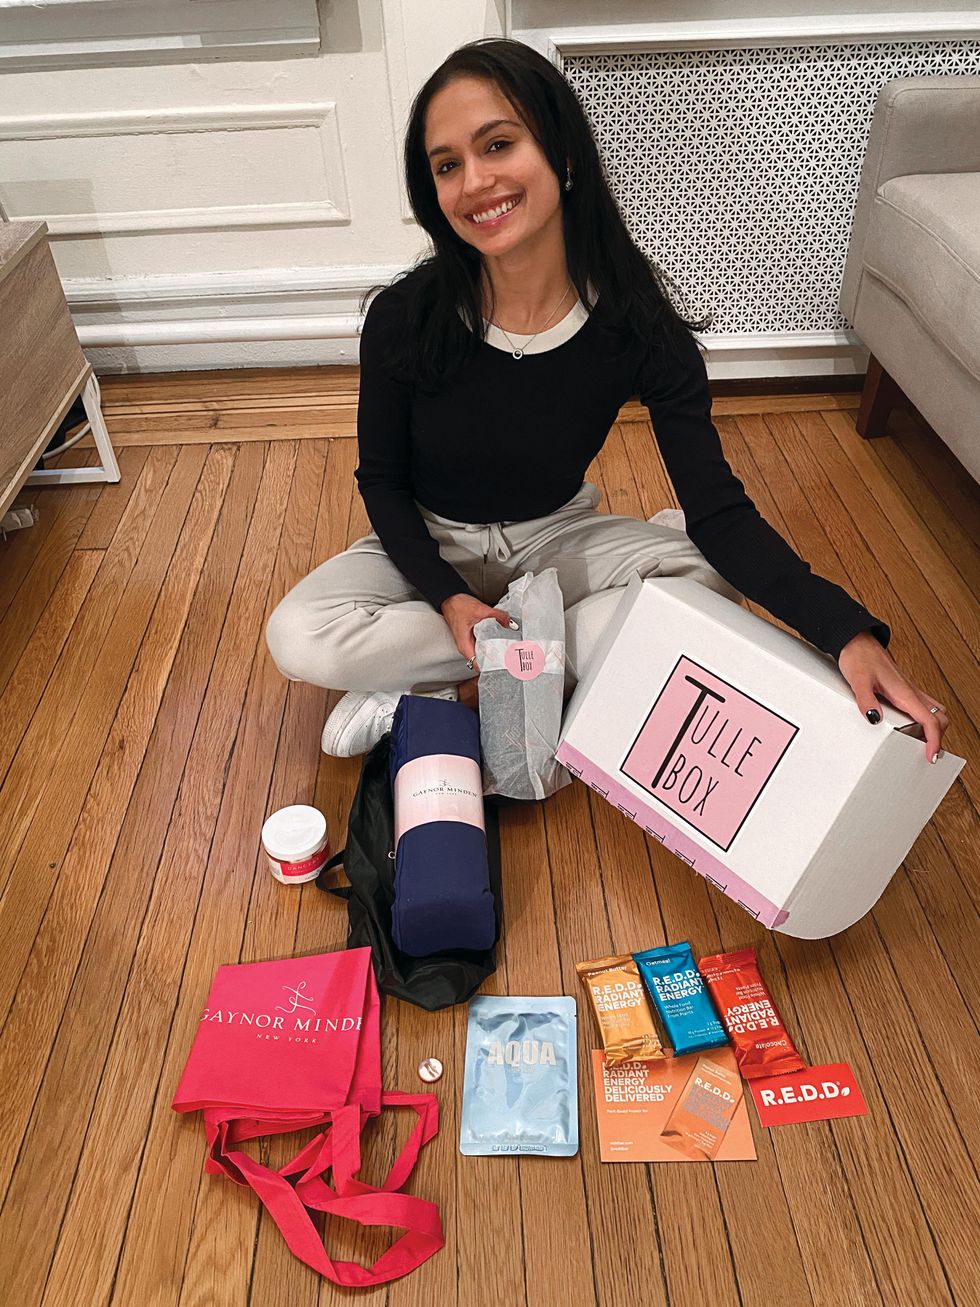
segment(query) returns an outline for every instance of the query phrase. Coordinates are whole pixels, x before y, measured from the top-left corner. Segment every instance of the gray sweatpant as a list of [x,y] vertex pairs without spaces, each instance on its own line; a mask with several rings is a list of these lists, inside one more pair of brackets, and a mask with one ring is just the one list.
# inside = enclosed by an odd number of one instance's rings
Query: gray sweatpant
[[[600,496],[597,486],[585,481],[577,495],[548,516],[523,521],[474,524],[454,522],[419,507],[442,555],[486,604],[495,606],[513,578],[555,566],[566,607],[566,695],[577,681],[619,601],[630,576],[687,576],[738,602],[742,597],[711,567],[684,531],[628,517],[596,512]],[[265,634],[274,660],[285,677],[337,690],[419,692],[457,684],[478,674],[467,668],[444,619],[411,585],[390,559],[373,532],[316,568],[287,593],[270,616]]]

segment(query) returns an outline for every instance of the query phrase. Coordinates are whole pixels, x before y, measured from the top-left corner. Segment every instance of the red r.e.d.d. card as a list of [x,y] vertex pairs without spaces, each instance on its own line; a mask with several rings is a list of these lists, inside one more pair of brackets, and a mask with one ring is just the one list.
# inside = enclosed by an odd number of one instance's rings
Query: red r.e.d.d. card
[[866,1114],[867,1108],[853,1072],[847,1064],[839,1063],[808,1068],[801,1072],[749,1081],[761,1125],[766,1127]]

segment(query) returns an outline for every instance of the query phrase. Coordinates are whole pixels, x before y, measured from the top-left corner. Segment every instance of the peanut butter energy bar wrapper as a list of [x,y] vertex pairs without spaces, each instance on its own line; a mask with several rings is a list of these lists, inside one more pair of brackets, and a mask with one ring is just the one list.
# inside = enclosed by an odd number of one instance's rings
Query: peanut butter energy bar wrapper
[[636,963],[629,955],[606,957],[576,964],[576,968],[589,993],[602,1035],[606,1062],[611,1065],[631,1061],[645,1061],[663,1058],[665,1053],[656,1029]]

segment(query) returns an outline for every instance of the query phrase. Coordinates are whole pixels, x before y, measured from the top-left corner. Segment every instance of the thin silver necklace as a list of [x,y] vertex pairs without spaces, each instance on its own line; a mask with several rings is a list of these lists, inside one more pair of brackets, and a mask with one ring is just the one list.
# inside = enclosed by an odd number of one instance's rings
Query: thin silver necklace
[[572,288],[572,283],[570,283],[565,293],[549,317],[546,321],[546,327],[541,329],[536,333],[526,342],[524,347],[517,347],[513,341],[501,327],[491,319],[491,325],[497,327],[512,346],[512,357],[519,359],[523,357],[525,351],[535,338],[546,329],[547,325],[561,306]]

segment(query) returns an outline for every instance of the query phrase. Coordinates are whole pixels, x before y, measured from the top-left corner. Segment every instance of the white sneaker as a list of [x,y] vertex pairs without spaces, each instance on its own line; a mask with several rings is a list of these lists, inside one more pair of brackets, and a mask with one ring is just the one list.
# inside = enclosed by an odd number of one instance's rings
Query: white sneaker
[[683,510],[676,508],[667,508],[660,511],[648,519],[649,522],[677,530],[684,531],[686,526],[685,516]]
[[[321,737],[321,750],[330,756],[349,757],[367,753],[391,727],[393,716],[402,692],[352,692],[343,696],[327,719]],[[455,701],[459,697],[455,686],[418,696],[437,698]]]

